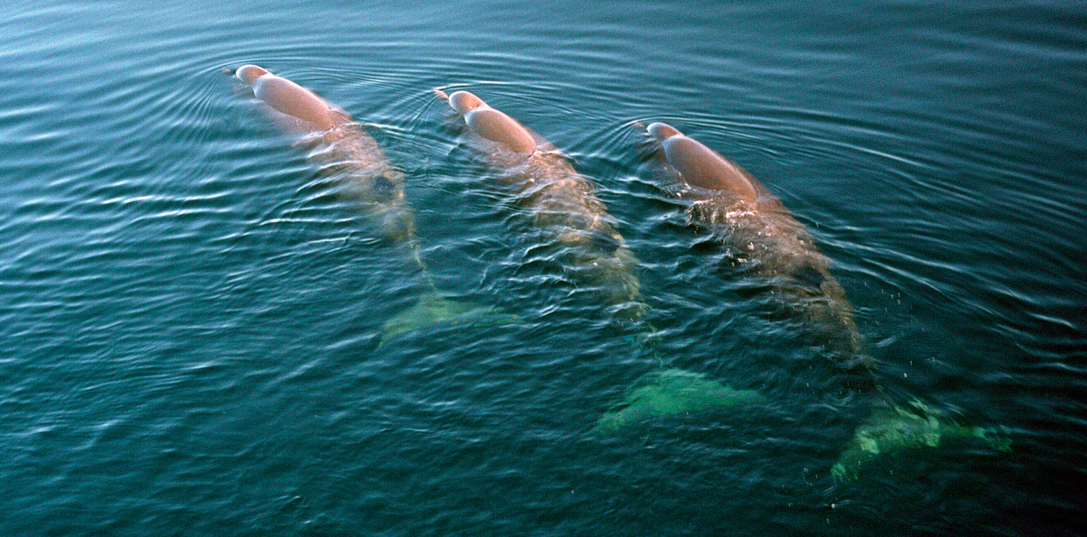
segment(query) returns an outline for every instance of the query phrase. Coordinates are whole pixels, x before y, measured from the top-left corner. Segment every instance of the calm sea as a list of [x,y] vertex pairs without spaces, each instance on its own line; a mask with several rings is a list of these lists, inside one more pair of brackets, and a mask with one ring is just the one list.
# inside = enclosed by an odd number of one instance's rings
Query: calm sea
[[[509,535],[1077,535],[1087,520],[1087,8],[1082,2],[865,1],[860,3],[474,0],[448,2],[42,1],[0,3],[0,535]],[[739,163],[765,184],[809,230],[850,298],[884,392],[1007,437],[1010,452],[965,440],[878,457],[852,482],[835,481],[830,469],[870,410],[872,395],[842,382],[793,317],[767,312],[767,298],[724,261],[728,254],[687,222],[639,150],[638,122],[666,121]],[[614,322],[602,308],[562,283],[565,267],[534,258],[539,234],[453,130],[431,89],[470,90],[555,143],[591,182],[635,255],[652,334]],[[404,250],[381,240],[366,212],[333,189],[303,148],[268,122],[227,70],[254,62],[314,90],[358,118],[403,172],[425,270]],[[642,376],[664,365],[766,395],[763,403],[652,418],[611,436],[593,432],[594,423]],[[519,323],[437,324],[378,341],[382,325],[427,293],[429,280],[444,292],[517,315]]]

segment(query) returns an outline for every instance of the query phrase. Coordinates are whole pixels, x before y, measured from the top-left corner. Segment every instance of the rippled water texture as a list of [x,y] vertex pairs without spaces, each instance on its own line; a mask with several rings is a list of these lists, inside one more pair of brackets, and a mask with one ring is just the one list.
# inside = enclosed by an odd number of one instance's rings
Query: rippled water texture
[[[1083,220],[1087,210],[1087,8],[1069,2],[868,2],[841,7],[795,2],[306,2],[194,2],[10,2],[0,5],[0,501],[0,533],[7,535],[1074,535],[1083,525],[1087,464],[1087,277]],[[778,307],[772,285],[735,265],[743,250],[688,222],[637,126],[665,121],[746,167],[803,223],[848,296],[880,389],[860,386],[833,365],[799,316]],[[583,290],[567,260],[541,249],[548,238],[460,133],[432,89],[469,90],[550,140],[593,187],[637,263],[644,317],[621,321]],[[228,70],[253,62],[312,89],[354,116],[402,172],[418,249],[388,243],[371,217],[296,139],[277,130]],[[502,321],[428,325],[378,341],[383,327],[426,296],[446,297],[500,311]],[[646,378],[716,394],[679,406]],[[948,421],[899,420],[881,399],[930,410]],[[854,482],[831,474],[839,459],[865,462]],[[717,405],[726,387],[750,395],[742,405]],[[605,435],[596,426],[610,409],[624,427]],[[1001,437],[1010,451],[972,437],[976,427]],[[886,439],[879,457],[860,448]]]

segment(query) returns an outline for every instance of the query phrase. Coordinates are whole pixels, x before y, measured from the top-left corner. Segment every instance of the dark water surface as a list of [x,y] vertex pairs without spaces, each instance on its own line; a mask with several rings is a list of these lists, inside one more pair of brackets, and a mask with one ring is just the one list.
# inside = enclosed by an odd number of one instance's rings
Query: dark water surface
[[[866,2],[845,7],[799,2],[299,2],[185,2],[8,2],[0,5],[0,530],[0,535],[1074,535],[1087,521],[1087,113],[1087,7],[1070,2]],[[851,483],[836,483],[829,471],[868,409],[869,395],[844,386],[791,319],[766,314],[765,301],[691,228],[639,153],[635,122],[666,121],[742,164],[780,197],[812,234],[847,291],[886,391],[1009,435],[1011,453],[968,442],[881,458]],[[553,284],[561,267],[532,264],[533,235],[454,133],[430,91],[468,89],[553,141],[591,179],[638,259],[648,321],[660,332],[653,353],[584,296]],[[337,195],[291,139],[276,132],[224,70],[255,62],[313,89],[364,122],[404,173],[424,259],[438,288],[520,315],[521,325],[429,327],[377,345],[381,324],[414,303],[427,284],[407,253],[384,243],[352,200]],[[611,437],[592,432],[595,421],[638,377],[659,367],[659,361],[767,395],[767,403],[653,420]]]

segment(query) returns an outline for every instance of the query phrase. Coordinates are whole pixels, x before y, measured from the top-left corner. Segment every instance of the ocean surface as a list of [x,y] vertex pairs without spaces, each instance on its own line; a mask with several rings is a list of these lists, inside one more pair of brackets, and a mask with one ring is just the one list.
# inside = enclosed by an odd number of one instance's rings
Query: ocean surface
[[[47,1],[0,2],[0,535],[129,535],[603,536],[626,535],[1080,535],[1087,518],[1087,4],[1059,1],[678,2],[638,0],[619,2],[472,0],[448,2]],[[850,298],[879,386],[859,389],[844,380],[795,317],[776,312],[746,274],[728,267],[729,249],[690,224],[645,152],[644,124],[667,122],[747,168],[806,226]],[[636,257],[646,312],[642,323],[623,323],[563,278],[570,266],[539,259],[532,223],[457,133],[434,89],[471,91],[552,141],[591,183]],[[418,255],[382,239],[364,209],[332,187],[299,141],[277,130],[230,71],[251,62],[297,82],[353,114],[403,172],[406,199],[414,210]],[[836,480],[831,469],[873,407],[874,391],[1002,437],[1010,450],[972,441],[919,445],[877,457],[853,480]],[[593,427],[645,374],[671,367],[766,396],[760,403],[650,417],[612,435]],[[381,327],[425,295],[430,284],[459,300],[494,307],[517,322],[433,324],[382,339]]]

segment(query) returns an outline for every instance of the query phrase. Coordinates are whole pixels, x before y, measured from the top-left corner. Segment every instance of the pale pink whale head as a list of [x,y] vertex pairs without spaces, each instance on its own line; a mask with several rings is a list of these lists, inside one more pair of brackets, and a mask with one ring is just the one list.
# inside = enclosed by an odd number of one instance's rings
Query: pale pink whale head
[[650,135],[661,143],[668,163],[679,172],[687,184],[704,189],[730,192],[739,198],[749,202],[755,202],[759,197],[754,178],[743,168],[697,141],[688,137],[672,126],[658,122],[650,125],[647,129]]
[[287,79],[275,75],[263,68],[255,65],[244,65],[236,71],[235,76],[252,88],[254,95],[273,109],[281,113],[312,124],[312,128],[319,130],[326,130],[335,126],[336,122],[332,113],[332,106],[313,92]]
[[507,149],[517,153],[526,154],[532,154],[537,148],[537,143],[531,132],[521,124],[504,113],[490,107],[481,99],[468,91],[458,91],[449,96],[449,104],[455,111],[463,116],[470,129],[482,137],[502,145]]

